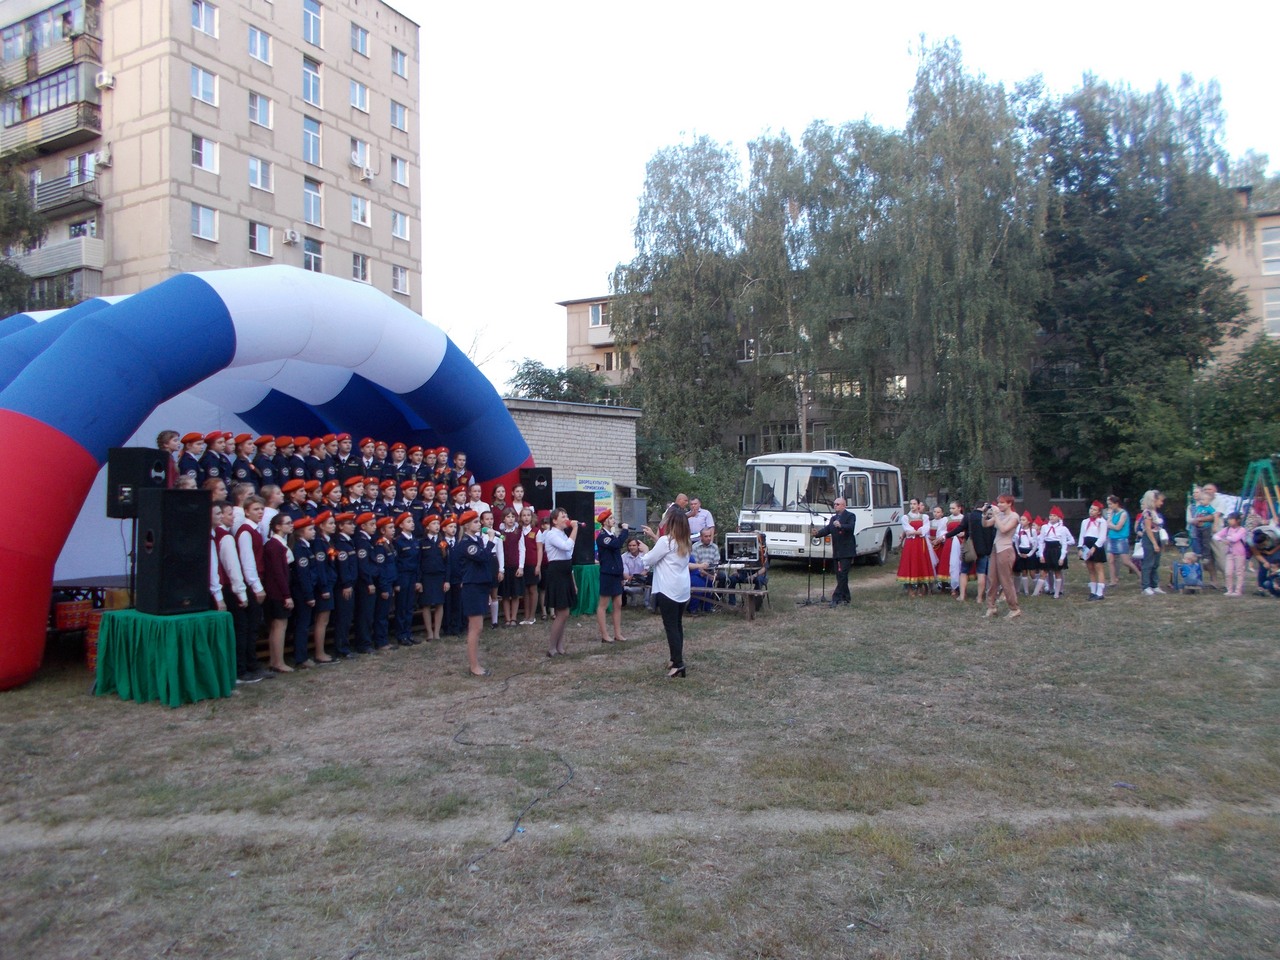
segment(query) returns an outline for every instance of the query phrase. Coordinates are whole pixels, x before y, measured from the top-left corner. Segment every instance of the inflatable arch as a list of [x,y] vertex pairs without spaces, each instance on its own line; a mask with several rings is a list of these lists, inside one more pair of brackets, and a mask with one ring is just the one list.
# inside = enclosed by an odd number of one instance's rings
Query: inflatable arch
[[155,412],[203,410],[219,421],[165,421],[164,427],[225,429],[240,424],[257,433],[283,430],[316,435],[339,430],[467,451],[471,470],[485,484],[517,482],[520,468],[533,464],[528,448],[493,386],[440,329],[370,286],[283,265],[178,275],[129,298],[91,300],[64,311],[16,315],[0,322],[0,498],[9,506],[6,533],[0,546],[0,691],[31,679],[41,662],[55,563],[77,519],[105,517],[105,498],[87,499],[113,446],[155,443],[138,432]]

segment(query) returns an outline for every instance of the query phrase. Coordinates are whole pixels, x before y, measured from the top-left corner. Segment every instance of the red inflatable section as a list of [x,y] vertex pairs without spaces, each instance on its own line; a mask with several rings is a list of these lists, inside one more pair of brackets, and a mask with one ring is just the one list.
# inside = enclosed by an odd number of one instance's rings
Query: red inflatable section
[[[505,474],[491,480],[481,482],[482,490],[482,495],[486,498],[486,502],[491,502],[494,489],[500,485],[505,487],[509,501],[514,487],[520,484],[520,470],[535,466],[532,453],[528,458],[516,468]],[[495,524],[500,524],[501,518],[495,517]]]
[[6,456],[0,458],[0,489],[14,491],[31,489],[32,478],[30,452],[40,451],[39,461],[47,467],[39,472],[39,496],[7,511],[8,529],[0,547],[0,690],[9,690],[30,680],[39,668],[43,654],[52,591],[51,586],[54,565],[99,470],[96,460],[79,444],[45,424],[13,411],[0,410],[0,435],[6,438]]

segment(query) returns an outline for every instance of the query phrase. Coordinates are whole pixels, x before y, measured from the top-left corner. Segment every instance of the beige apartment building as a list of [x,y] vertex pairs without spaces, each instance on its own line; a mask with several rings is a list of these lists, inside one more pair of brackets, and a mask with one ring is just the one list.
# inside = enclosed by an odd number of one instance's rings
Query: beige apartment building
[[1271,337],[1280,337],[1280,210],[1255,207],[1252,201],[1252,191],[1247,187],[1238,189],[1237,194],[1245,215],[1239,221],[1239,233],[1236,242],[1221,248],[1222,264],[1236,279],[1238,288],[1247,296],[1249,304],[1249,318],[1243,335],[1223,346],[1218,353],[1219,362],[1230,362],[1261,333]]
[[609,318],[611,298],[606,296],[558,302],[566,311],[567,337],[567,366],[571,368],[581,366],[601,374],[609,386],[616,387],[622,384],[623,376],[618,347],[614,341]]
[[29,184],[49,227],[42,245],[15,253],[14,261],[33,281],[33,308],[59,306],[93,296],[134,293],[180,272],[283,263],[371,284],[420,314],[422,306],[419,139],[419,26],[381,0],[5,0],[0,5],[1,70],[10,95],[3,107],[0,151],[26,150]]

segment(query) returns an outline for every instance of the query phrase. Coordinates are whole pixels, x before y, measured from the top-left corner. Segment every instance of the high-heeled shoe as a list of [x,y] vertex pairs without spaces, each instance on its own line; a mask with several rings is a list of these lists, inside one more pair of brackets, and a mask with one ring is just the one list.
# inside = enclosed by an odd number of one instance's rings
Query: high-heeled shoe
[[678,678],[676,677],[682,678],[686,677],[686,668],[683,664],[677,667],[673,665],[668,671],[667,676],[668,679]]
[[604,636],[600,637],[600,642],[603,644],[611,644],[616,641]]

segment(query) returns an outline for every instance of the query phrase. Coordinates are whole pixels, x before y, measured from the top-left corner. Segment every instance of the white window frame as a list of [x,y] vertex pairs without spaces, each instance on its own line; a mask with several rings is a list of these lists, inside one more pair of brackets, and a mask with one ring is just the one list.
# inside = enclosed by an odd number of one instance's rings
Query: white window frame
[[310,57],[303,56],[303,84],[302,95],[304,102],[317,107],[321,106],[322,91],[321,74],[321,66],[319,62]]
[[360,253],[352,253],[352,279],[357,282],[366,283],[370,283],[371,269],[371,262],[368,255]]
[[393,238],[404,240],[409,240],[409,218],[408,214],[395,210],[391,210],[391,231]]
[[353,79],[349,81],[350,99],[350,105],[355,108],[365,113],[369,113],[369,91],[368,86],[359,81]]
[[303,219],[306,224],[317,226],[323,226],[323,185],[318,181],[309,177],[304,179],[304,190]]
[[589,310],[589,327],[594,328],[602,328],[610,325],[608,317],[609,311],[609,304],[605,302],[591,304]]
[[1262,274],[1267,275],[1280,274],[1280,226],[1264,228],[1261,232],[1261,258]]
[[216,38],[218,34],[218,10],[216,6],[203,0],[192,0],[192,25],[195,30]]
[[1280,337],[1280,288],[1264,289],[1263,316],[1265,333],[1270,337]]
[[367,58],[369,55],[368,51],[369,43],[369,31],[354,22],[351,25],[351,47],[353,51]]
[[408,269],[400,265],[392,265],[391,269],[392,273],[392,291],[397,294],[409,295]]
[[273,165],[271,161],[250,154],[248,158],[248,181],[251,188],[270,193],[274,193],[273,180]]
[[[249,221],[249,250],[252,254],[265,257],[273,257],[273,230],[266,224],[255,221]],[[260,241],[265,235],[265,249],[261,248]],[[255,246],[256,241],[259,245]]]
[[393,155],[391,157],[391,177],[393,182],[400,185],[408,186],[408,161],[404,158]]
[[[322,165],[322,138],[323,124],[318,120],[308,116],[304,116],[302,134],[303,138],[302,147],[302,158],[305,163],[318,167]],[[309,123],[315,125],[314,131],[308,127]]]
[[97,215],[88,217],[84,220],[76,221],[68,224],[68,235],[70,239],[75,239],[81,237],[97,238]]
[[407,122],[408,110],[406,106],[394,100],[390,100],[390,123],[393,128],[403,131],[407,131],[408,127]]
[[219,173],[218,164],[218,146],[217,142],[192,133],[192,163],[193,167],[215,174]]
[[250,57],[268,65],[272,64],[271,53],[271,36],[264,31],[250,24],[248,28],[248,51]]
[[303,27],[302,31],[304,40],[312,46],[323,47],[323,6],[316,0],[303,0]]
[[371,212],[372,206],[369,199],[352,193],[351,198],[351,219],[353,223],[367,227],[371,226]]
[[[248,107],[250,123],[271,130],[273,126],[273,103],[271,98],[251,90],[248,94]],[[265,122],[262,121],[262,109],[254,111],[255,100],[260,106],[265,106]]]
[[350,146],[351,160],[356,166],[363,167],[369,166],[370,146],[368,142],[355,137],[350,137]]
[[191,202],[191,232],[194,237],[213,242],[218,242],[218,210],[197,203]]
[[[191,64],[191,95],[193,99],[216,107],[218,103],[218,75],[195,64]],[[205,96],[206,90],[206,79],[208,83],[208,97]]]
[[392,72],[396,75],[407,79],[407,53],[397,48],[391,47],[392,61]]

